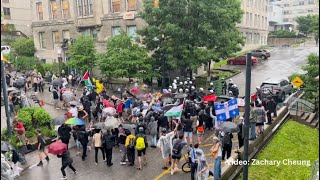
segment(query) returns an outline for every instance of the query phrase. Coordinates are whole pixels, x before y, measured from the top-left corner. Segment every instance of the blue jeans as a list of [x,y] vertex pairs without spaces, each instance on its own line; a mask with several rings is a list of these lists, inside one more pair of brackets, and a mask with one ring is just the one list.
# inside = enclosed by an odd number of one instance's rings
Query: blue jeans
[[256,134],[255,130],[256,126],[256,122],[250,122],[250,138],[248,139],[256,139]]
[[218,156],[220,157],[214,158],[214,180],[219,180],[221,177],[221,163],[222,157]]
[[157,146],[157,135],[151,135],[151,145]]

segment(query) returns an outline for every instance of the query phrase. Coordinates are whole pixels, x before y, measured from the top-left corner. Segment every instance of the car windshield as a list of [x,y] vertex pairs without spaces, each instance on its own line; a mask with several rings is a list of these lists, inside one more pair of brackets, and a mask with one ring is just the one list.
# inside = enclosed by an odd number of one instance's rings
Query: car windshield
[[276,86],[280,85],[279,84],[273,83],[264,83],[260,86],[263,88],[268,88]]

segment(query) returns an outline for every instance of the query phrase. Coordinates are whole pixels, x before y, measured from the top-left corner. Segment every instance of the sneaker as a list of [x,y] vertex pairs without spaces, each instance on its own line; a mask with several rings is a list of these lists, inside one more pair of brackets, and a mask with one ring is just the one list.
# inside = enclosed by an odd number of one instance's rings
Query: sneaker
[[127,159],[124,161],[129,162],[129,160]]
[[58,108],[54,108],[57,110],[61,109],[57,107]]
[[120,162],[120,165],[126,165],[126,162]]
[[108,160],[104,159],[103,161],[106,162]]
[[98,164],[99,163],[95,163],[96,167]]
[[109,167],[113,165],[114,164],[112,163],[107,166]]
[[60,179],[63,180],[68,179],[66,178],[68,177],[64,176]]
[[50,160],[48,156],[47,155],[45,159],[48,161]]
[[78,172],[76,171],[74,171],[74,174],[78,174]]
[[132,163],[130,163],[129,166],[134,166],[134,164]]
[[163,170],[167,170],[168,168],[165,166],[162,167]]
[[174,169],[171,169],[171,175],[175,174],[174,173]]
[[43,165],[42,161],[38,163],[37,166],[42,166]]

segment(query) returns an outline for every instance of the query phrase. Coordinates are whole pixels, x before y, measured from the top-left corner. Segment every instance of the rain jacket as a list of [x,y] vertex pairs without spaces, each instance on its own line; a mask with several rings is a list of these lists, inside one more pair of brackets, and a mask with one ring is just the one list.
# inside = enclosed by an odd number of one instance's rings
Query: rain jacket
[[1,180],[11,180],[15,179],[13,177],[13,172],[10,165],[9,165],[8,161],[6,161],[5,157],[2,153],[1,155]]

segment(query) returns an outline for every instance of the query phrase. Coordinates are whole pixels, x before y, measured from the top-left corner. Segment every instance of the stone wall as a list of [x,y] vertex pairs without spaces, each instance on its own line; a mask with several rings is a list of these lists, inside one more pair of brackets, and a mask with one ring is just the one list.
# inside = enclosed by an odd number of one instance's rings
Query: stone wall
[[292,46],[290,45],[295,44],[299,42],[304,42],[304,39],[298,38],[280,38],[268,37],[268,46]]

